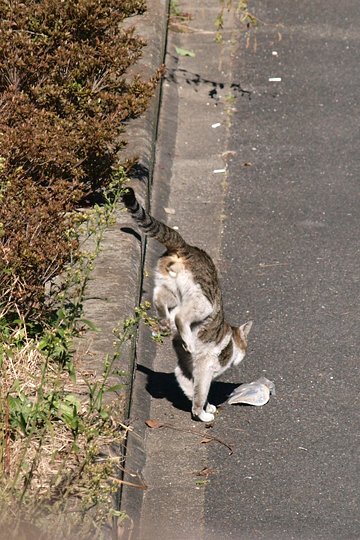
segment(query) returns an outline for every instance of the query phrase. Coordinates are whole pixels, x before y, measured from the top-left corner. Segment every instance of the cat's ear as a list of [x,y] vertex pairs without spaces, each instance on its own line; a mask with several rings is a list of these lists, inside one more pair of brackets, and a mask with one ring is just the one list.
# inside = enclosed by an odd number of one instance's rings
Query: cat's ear
[[240,326],[240,330],[241,334],[243,334],[246,339],[250,331],[253,324],[253,321],[251,320]]

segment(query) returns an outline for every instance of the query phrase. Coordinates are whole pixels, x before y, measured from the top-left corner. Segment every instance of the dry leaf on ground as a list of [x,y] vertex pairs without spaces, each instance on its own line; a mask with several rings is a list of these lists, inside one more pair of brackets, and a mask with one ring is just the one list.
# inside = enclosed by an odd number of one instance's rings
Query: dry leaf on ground
[[149,419],[145,421],[145,424],[150,428],[155,429],[160,428],[164,426],[164,424],[159,421],[155,419]]

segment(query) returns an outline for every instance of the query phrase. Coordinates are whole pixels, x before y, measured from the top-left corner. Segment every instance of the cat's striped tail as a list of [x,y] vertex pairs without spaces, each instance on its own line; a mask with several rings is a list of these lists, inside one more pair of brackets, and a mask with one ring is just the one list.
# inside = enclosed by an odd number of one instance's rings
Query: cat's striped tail
[[126,207],[140,228],[149,236],[154,238],[169,250],[174,250],[186,247],[187,244],[178,232],[151,216],[139,203],[132,188],[126,186],[126,190],[122,197],[123,202]]

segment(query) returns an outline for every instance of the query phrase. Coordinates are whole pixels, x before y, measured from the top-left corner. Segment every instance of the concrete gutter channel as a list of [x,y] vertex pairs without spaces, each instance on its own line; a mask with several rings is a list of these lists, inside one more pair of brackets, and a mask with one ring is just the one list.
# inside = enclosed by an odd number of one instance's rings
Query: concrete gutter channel
[[[218,0],[208,0],[197,4],[184,0],[180,8],[193,16],[187,32],[170,32],[167,40],[166,63],[167,68],[159,111],[159,129],[155,151],[154,182],[152,189],[152,214],[173,226],[178,226],[181,232],[191,243],[204,247],[217,263],[220,259],[221,232],[224,215],[224,199],[227,184],[226,165],[226,154],[231,118],[231,100],[227,101],[225,96],[237,92],[241,95],[240,85],[233,85],[232,70],[232,55],[234,51],[235,35],[233,14],[227,13],[223,45],[215,43],[215,20],[220,8]],[[144,424],[147,418],[161,418],[185,429],[200,429],[204,427],[192,421],[188,410],[184,413],[184,407],[174,408],[172,401],[180,396],[171,376],[175,363],[175,356],[168,339],[160,348],[150,339],[148,329],[140,329],[136,357],[138,367],[131,400],[130,423],[133,428],[128,437],[126,455],[125,478],[146,485],[146,491],[123,485],[120,508],[129,516],[121,525],[119,535],[130,540],[149,539],[166,540],[170,538],[196,540],[203,537],[204,493],[196,490],[192,476],[183,472],[201,470],[206,462],[207,450],[203,445],[194,444],[193,434],[158,430],[149,431]],[[144,263],[147,276],[143,282],[143,299],[151,299],[152,284],[151,273],[157,257],[163,250],[154,242],[149,242]],[[196,51],[195,58],[176,53],[176,47]],[[176,215],[165,213],[166,206],[175,209]],[[150,395],[169,399],[152,399]],[[181,510],[186,507],[186,518]],[[138,184],[133,185],[139,194]],[[166,27],[165,14],[163,20]]]
[[[128,155],[139,155],[139,166],[131,183],[141,201],[149,207],[151,194],[152,214],[173,226],[177,225],[188,242],[204,247],[217,263],[220,258],[221,233],[224,215],[224,199],[227,187],[226,154],[231,118],[231,101],[226,101],[226,95],[242,93],[239,84],[232,84],[232,56],[238,35],[234,35],[233,14],[227,13],[223,45],[215,43],[215,21],[220,9],[218,0],[201,1],[195,5],[189,0],[182,0],[181,9],[194,15],[187,31],[167,34],[169,7],[169,0],[150,0],[148,4],[148,12],[136,21],[136,32],[144,36],[148,44],[136,69],[144,76],[149,76],[163,63],[166,55],[167,74],[146,116],[130,123],[127,133],[129,142]],[[125,452],[126,461],[123,479],[134,483],[147,484],[147,491],[124,485],[118,495],[119,508],[129,517],[120,523],[115,520],[108,537],[138,540],[143,538],[174,539],[187,538],[191,540],[203,537],[204,494],[195,490],[192,475],[183,476],[182,471],[202,470],[207,458],[205,445],[194,444],[194,435],[177,432],[146,433],[145,419],[165,417],[176,425],[198,429],[204,427],[192,421],[188,410],[173,407],[172,398],[152,400],[151,375],[159,376],[171,382],[168,392],[176,394],[178,390],[171,380],[175,359],[169,340],[159,348],[150,339],[148,329],[140,329],[138,340],[122,352],[123,363],[129,358],[133,378],[127,395],[119,406],[128,411],[129,422],[133,429],[129,432]],[[133,225],[127,213],[119,210],[116,222],[106,234],[87,292],[88,299],[85,304],[85,315],[101,329],[100,333],[90,334],[86,345],[92,368],[101,370],[105,355],[113,352],[113,329],[129,316],[141,298],[151,299],[151,273],[155,261],[162,249],[152,241],[147,248],[135,234],[126,234]],[[177,54],[176,47],[196,50],[195,58]],[[181,497],[185,497],[188,514],[185,518],[181,510]],[[166,214],[165,207],[176,208],[176,216]],[[169,505],[177,506],[173,516],[168,516]],[[150,276],[143,279],[144,268]],[[118,369],[127,369],[123,364]],[[139,365],[135,376],[137,361]]]

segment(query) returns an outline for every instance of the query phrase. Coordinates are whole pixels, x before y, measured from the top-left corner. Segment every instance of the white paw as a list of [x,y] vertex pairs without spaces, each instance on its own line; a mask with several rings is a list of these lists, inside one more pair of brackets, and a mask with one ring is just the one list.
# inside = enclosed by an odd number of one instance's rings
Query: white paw
[[211,422],[213,421],[215,417],[214,414],[206,412],[203,409],[200,414],[196,415],[195,416],[200,420],[203,422]]
[[216,406],[209,403],[208,403],[206,407],[206,412],[209,413],[215,413],[217,411],[217,407]]

